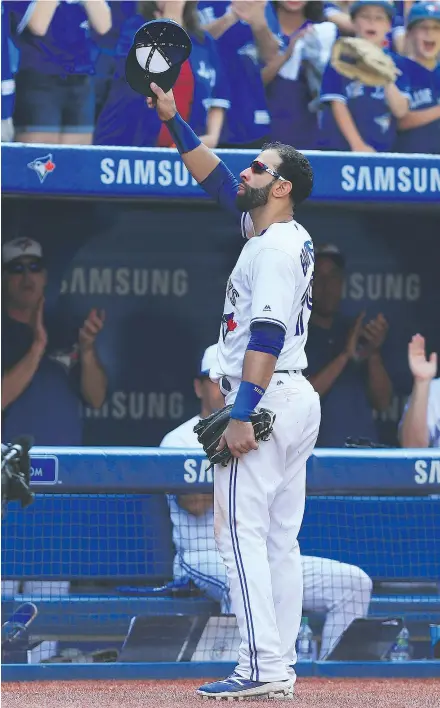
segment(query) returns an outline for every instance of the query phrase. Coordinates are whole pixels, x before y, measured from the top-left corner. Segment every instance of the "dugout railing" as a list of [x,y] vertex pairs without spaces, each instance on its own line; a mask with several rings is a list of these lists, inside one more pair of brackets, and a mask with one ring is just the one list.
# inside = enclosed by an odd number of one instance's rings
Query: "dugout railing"
[[[173,552],[170,520],[165,494],[212,491],[212,475],[200,451],[124,448],[34,448],[32,462],[35,503],[23,511],[11,505],[2,530],[2,579],[12,581],[43,580],[52,582],[52,594],[15,595],[1,598],[4,618],[24,599],[33,599],[40,613],[32,625],[31,638],[35,641],[57,639],[69,643],[120,648],[133,616],[152,616],[168,632],[166,618],[176,616],[217,615],[220,607],[201,593],[174,592],[163,595],[148,591],[172,579]],[[302,553],[327,557],[361,566],[375,582],[369,614],[376,617],[402,616],[409,627],[416,653],[408,671],[413,675],[435,675],[440,663],[430,660],[429,623],[440,624],[440,499],[440,456],[433,451],[349,450],[317,450],[309,460],[306,514],[300,538]],[[71,677],[195,675],[195,663],[204,675],[220,675],[229,669],[227,662],[208,660],[200,667],[198,662],[167,662],[163,653],[160,661],[139,664],[83,665],[83,675],[77,665]],[[315,661],[312,666],[299,666],[299,672],[344,675],[399,675],[403,667],[387,663],[377,666]],[[3,666],[4,678],[56,676],[65,677],[69,668],[62,664]],[[57,594],[57,582],[70,581],[69,594]],[[321,617],[311,617],[315,635],[319,637]]]

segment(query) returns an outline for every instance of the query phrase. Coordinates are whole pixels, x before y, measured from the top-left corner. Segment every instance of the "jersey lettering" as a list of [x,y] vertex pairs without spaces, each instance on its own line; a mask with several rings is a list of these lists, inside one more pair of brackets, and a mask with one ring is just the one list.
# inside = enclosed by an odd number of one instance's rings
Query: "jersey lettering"
[[313,276],[312,276],[308,285],[308,286],[301,299],[302,308],[298,316],[296,327],[295,335],[298,336],[303,335],[305,330],[304,323],[304,313],[306,309],[311,312],[312,308],[312,296]]
[[310,240],[305,242],[303,247],[301,251],[300,258],[302,268],[304,276],[305,276],[310,265],[314,260],[314,254],[313,245]]
[[231,279],[228,280],[227,291],[227,296],[231,303],[234,308],[236,306],[237,298],[239,298],[239,294],[237,290],[234,287]]

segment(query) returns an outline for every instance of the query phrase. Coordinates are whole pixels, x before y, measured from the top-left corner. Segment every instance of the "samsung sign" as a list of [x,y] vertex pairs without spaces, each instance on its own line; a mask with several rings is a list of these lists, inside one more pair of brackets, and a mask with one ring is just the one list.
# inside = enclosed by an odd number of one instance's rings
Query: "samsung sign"
[[345,164],[341,170],[341,185],[343,190],[347,192],[355,192],[406,193],[415,192],[420,194],[427,193],[440,193],[440,169],[436,167],[415,166],[371,165],[361,165]]
[[58,483],[59,464],[58,459],[55,455],[31,455],[31,485],[54,485]]

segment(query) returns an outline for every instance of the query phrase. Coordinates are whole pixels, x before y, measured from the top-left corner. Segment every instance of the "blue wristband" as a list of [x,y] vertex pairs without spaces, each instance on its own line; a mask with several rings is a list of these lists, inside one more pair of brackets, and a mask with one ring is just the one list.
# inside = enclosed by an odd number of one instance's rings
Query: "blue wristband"
[[247,422],[250,420],[250,415],[255,409],[265,392],[265,389],[253,383],[246,381],[241,381],[237,396],[230,414],[231,418]]
[[182,118],[179,113],[176,113],[174,117],[164,123],[168,128],[178,150],[180,154],[184,154],[193,150],[201,144],[200,140],[189,125]]

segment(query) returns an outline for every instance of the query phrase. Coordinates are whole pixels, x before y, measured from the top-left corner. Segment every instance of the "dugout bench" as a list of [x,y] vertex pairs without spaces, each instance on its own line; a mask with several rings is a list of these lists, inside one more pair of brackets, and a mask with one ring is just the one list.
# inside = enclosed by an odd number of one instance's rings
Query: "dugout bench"
[[[40,611],[32,627],[33,639],[58,639],[72,644],[121,646],[132,616],[216,615],[219,607],[200,593],[189,593],[184,589],[156,593],[152,589],[172,579],[173,543],[165,493],[209,491],[213,485],[200,451],[169,451],[162,449],[88,448],[34,449],[33,462],[34,490],[37,494],[34,504],[24,511],[11,506],[2,527],[2,579],[71,581],[70,595],[31,596]],[[408,624],[415,647],[414,658],[429,657],[429,623],[440,624],[440,482],[436,471],[440,466],[439,455],[432,451],[402,451],[316,450],[309,462],[306,512],[300,538],[302,553],[333,558],[361,566],[374,579],[375,591],[370,607],[371,617],[402,616]],[[7,616],[24,597],[2,597],[3,617]],[[435,472],[427,475],[424,486],[415,480],[421,464]],[[323,618],[311,616],[313,629],[318,636]]]

